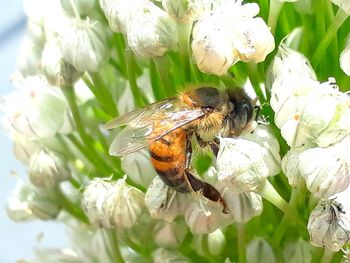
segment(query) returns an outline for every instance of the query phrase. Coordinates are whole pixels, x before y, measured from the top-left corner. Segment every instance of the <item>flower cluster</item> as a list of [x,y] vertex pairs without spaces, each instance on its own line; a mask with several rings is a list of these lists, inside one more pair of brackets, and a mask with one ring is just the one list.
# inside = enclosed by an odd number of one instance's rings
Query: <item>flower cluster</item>
[[[275,1],[209,0],[24,0],[23,4],[28,17],[27,31],[20,48],[16,73],[10,78],[16,90],[0,100],[3,127],[13,142],[14,156],[27,167],[28,181],[19,183],[8,199],[6,210],[11,219],[18,222],[33,220],[57,220],[67,226],[72,245],[63,249],[35,249],[33,262],[200,262],[204,261],[243,262],[338,262],[344,251],[343,262],[349,261],[350,213],[349,201],[350,187],[350,98],[346,92],[350,71],[348,38],[343,32],[350,32],[350,24],[345,23],[349,13],[349,1],[331,1],[317,5],[301,0]],[[190,178],[185,171],[213,187],[179,192],[156,174],[146,147],[154,142],[149,136],[152,131],[137,116],[128,123],[139,111],[117,121],[121,126],[130,125],[122,131],[131,139],[122,143],[128,147],[120,158],[111,155],[123,128],[117,127],[107,131],[104,124],[133,110],[181,93],[186,86],[217,88],[223,97],[228,94],[220,91],[244,87],[248,97],[235,98],[224,106],[204,108],[205,116],[212,111],[226,122],[230,119],[220,115],[228,114],[248,123],[240,136],[226,137],[219,133],[213,142],[202,142],[192,134],[192,124],[202,121],[198,119],[165,132],[166,136],[176,128],[184,129],[191,143],[192,157],[187,167],[176,167],[185,182]],[[166,101],[176,101],[171,109],[185,107],[187,112],[192,110],[178,97]],[[213,196],[222,195],[218,202],[207,200],[205,191],[217,191]],[[248,98],[257,109],[252,115],[252,109],[245,107]],[[153,125],[154,110],[145,114]],[[188,146],[181,156],[190,157]],[[274,53],[275,43],[280,43],[278,50]],[[163,125],[169,120],[159,119]],[[165,160],[163,169],[169,168]]]

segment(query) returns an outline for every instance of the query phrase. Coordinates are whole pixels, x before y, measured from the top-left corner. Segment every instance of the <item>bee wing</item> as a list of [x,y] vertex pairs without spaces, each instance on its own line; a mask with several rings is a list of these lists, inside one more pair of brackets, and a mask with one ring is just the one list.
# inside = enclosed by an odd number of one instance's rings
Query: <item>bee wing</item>
[[116,136],[111,145],[109,152],[111,155],[118,156],[130,153],[137,151],[146,146],[151,142],[159,139],[172,131],[189,123],[205,115],[201,109],[194,109],[192,110],[185,110],[174,112],[162,112],[155,115],[157,116],[150,117],[146,125],[139,127],[128,126],[125,128]]
[[171,98],[165,99],[161,101],[150,104],[145,107],[138,109],[134,110],[127,114],[113,119],[104,125],[103,128],[108,129],[116,128],[117,127],[126,125],[134,127],[143,127],[151,122],[151,117],[158,113],[159,111],[163,111],[170,110],[175,107],[178,100],[175,96]]

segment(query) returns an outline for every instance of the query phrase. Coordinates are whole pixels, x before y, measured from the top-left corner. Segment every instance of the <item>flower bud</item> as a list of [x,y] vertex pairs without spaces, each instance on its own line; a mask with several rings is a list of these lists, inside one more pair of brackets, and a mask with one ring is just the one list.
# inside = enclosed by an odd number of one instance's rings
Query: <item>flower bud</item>
[[34,75],[39,73],[40,69],[40,61],[43,47],[36,44],[35,40],[33,40],[29,35],[25,35],[20,45],[17,57],[17,68],[19,72],[25,76]]
[[61,5],[65,12],[66,11],[70,16],[74,16],[75,15],[74,12],[72,5],[73,3],[75,6],[75,7],[80,15],[82,16],[87,15],[92,11],[95,6],[95,0],[72,0],[74,1],[68,0],[60,0]]
[[215,186],[221,193],[229,209],[231,218],[236,222],[245,223],[252,219],[252,218],[261,214],[263,210],[263,204],[261,196],[253,192],[243,192],[238,188],[233,185],[228,184],[224,181],[219,181]]
[[258,191],[260,186],[264,183],[269,173],[269,169],[265,161],[268,155],[267,150],[262,147],[257,143],[239,138],[220,138],[220,149],[217,158],[217,163],[218,177],[219,181],[226,181],[228,184],[233,185],[243,191],[249,192],[254,191]]
[[97,226],[106,226],[111,227],[110,222],[109,224],[108,218],[102,218],[100,212],[102,208],[102,205],[106,198],[109,193],[109,190],[115,185],[100,178],[94,178],[86,187],[83,195],[82,202],[82,207],[90,222]]
[[51,40],[46,43],[42,54],[41,63],[42,68],[45,75],[50,84],[55,86],[62,87],[72,85],[82,76],[82,72],[78,72],[74,67],[74,66],[68,63],[64,60],[60,49],[56,40]]
[[226,26],[226,21],[222,19],[222,14],[218,13],[211,13],[210,15],[206,15],[195,24],[192,35],[193,39],[191,45],[194,59],[199,69],[203,72],[220,76],[226,73],[230,66],[238,61],[238,58],[234,56],[232,39],[230,37],[230,33]]
[[283,157],[281,165],[282,165],[282,169],[283,173],[287,176],[289,184],[293,187],[297,187],[298,185],[299,180],[301,176],[299,170],[299,157],[302,152],[307,148],[302,147],[300,148],[292,149],[288,151],[284,157]]
[[122,178],[124,179],[119,179],[108,191],[105,198],[102,202],[101,207],[97,207],[99,213],[101,218],[106,218],[107,220],[112,226],[117,227],[128,228],[133,227],[144,210],[144,195],[141,191],[136,188],[129,186],[126,182],[126,177]]
[[32,189],[29,184],[23,184],[25,183],[21,180],[17,180],[16,186],[11,193],[11,194],[7,199],[6,207],[6,211],[11,220],[18,222],[27,221],[34,219],[35,219],[35,217],[30,209],[29,210],[28,200],[32,194],[33,194]]
[[268,155],[264,155],[265,159],[265,163],[266,163],[269,169],[269,176],[275,175],[279,173],[281,169],[281,158],[279,154],[280,146],[278,140],[276,139],[268,125],[258,125],[252,133],[242,134],[242,138],[249,140],[258,144],[267,150]]
[[235,51],[240,60],[246,62],[253,62],[257,63],[265,60],[266,56],[274,50],[275,45],[273,36],[266,24],[262,18],[258,17],[259,18],[249,18],[236,21],[239,22],[235,25],[234,36],[232,36],[234,45]]
[[153,262],[156,263],[188,263],[191,261],[188,259],[179,252],[174,250],[167,250],[163,248],[159,248],[153,252]]
[[135,15],[140,12],[149,5],[149,1],[145,0],[131,0],[127,1],[119,0],[99,0],[100,5],[108,21],[110,27],[112,31],[126,33],[130,24],[131,19],[135,19]]
[[284,249],[283,254],[284,254],[285,262],[294,263],[302,263],[311,262],[312,260],[312,247],[308,241],[307,243],[304,239],[300,239],[297,241],[289,242]]
[[35,186],[47,188],[54,188],[58,186],[60,182],[67,180],[71,176],[70,171],[66,164],[62,155],[56,152],[54,152],[48,149],[44,149],[35,153],[31,158],[29,166],[29,176],[31,181]]
[[308,189],[318,198],[327,198],[335,194],[344,190],[348,187],[350,179],[350,171],[349,167],[350,163],[349,140],[345,140],[333,146],[325,148],[318,147],[309,149],[303,152],[299,156],[299,171],[301,175],[305,180]]
[[155,230],[155,242],[156,242],[158,246],[168,248],[175,248],[181,245],[188,231],[188,229],[184,221],[182,220],[178,220],[171,223],[163,222],[159,222],[156,226],[154,232]]
[[36,141],[27,139],[26,137],[16,132],[12,132],[16,134],[14,137],[11,133],[10,137],[13,143],[13,153],[16,159],[22,162],[23,164],[28,165],[32,156],[32,153],[34,153],[40,150],[40,147],[38,142]]
[[188,194],[180,193],[166,185],[157,175],[148,188],[145,197],[145,204],[149,211],[152,217],[156,219],[162,219],[167,222],[171,222],[179,215],[183,214],[187,205],[189,201],[189,197]]
[[349,15],[350,13],[350,1],[348,0],[332,0],[332,3],[338,6],[339,6],[339,8],[343,9],[343,11]]
[[256,238],[249,242],[247,246],[246,251],[247,259],[247,263],[264,262],[275,263],[276,261],[274,253],[270,245],[265,239],[261,238]]
[[59,32],[59,37],[62,55],[65,61],[73,65],[79,72],[89,71],[94,72],[98,71],[102,64],[106,62],[109,56],[109,49],[107,41],[107,33],[106,29],[99,21],[91,20],[88,17],[84,20],[76,19],[68,19],[63,25]]
[[198,235],[194,237],[194,246],[196,251],[199,255],[204,257],[207,256],[205,251],[205,247],[207,247],[208,251],[212,256],[216,256],[220,255],[224,248],[226,244],[226,240],[224,235],[220,229],[218,229],[213,232],[206,235],[208,236],[200,235]]
[[349,201],[349,191],[347,191],[345,200],[334,198],[336,199],[321,200],[311,213],[309,219],[307,227],[310,235],[310,241],[312,245],[319,247],[325,247],[332,251],[338,251],[349,241],[350,231],[350,209],[348,199]]
[[229,216],[222,213],[222,207],[218,203],[214,203],[200,196],[199,195],[198,199],[188,205],[185,214],[185,220],[191,231],[194,235],[207,234],[212,232],[219,228],[224,226],[232,222],[229,217]]
[[135,53],[143,57],[152,57],[163,56],[168,50],[173,48],[177,41],[176,36],[176,29],[174,21],[169,17],[167,13],[150,2],[142,11],[137,13],[137,16],[133,17],[127,30],[127,36],[130,47]]
[[128,178],[137,184],[142,185],[140,186],[148,187],[156,173],[151,163],[149,158],[149,154],[144,150],[143,150],[123,156],[121,164],[124,171],[128,176]]
[[340,55],[340,66],[343,71],[346,75],[350,76],[350,45],[348,45],[342,52]]
[[164,8],[172,18],[176,20],[181,23],[190,23],[198,19],[203,13],[209,9],[212,1],[204,0],[189,0],[191,1],[183,0],[162,0],[162,4]]

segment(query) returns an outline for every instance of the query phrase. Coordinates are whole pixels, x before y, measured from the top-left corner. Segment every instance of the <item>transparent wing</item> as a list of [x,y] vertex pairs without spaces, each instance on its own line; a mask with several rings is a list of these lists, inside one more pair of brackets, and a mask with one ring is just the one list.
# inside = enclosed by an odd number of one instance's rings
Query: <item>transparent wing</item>
[[178,106],[178,100],[175,96],[158,102],[153,103],[144,107],[130,112],[124,115],[111,120],[103,126],[106,129],[110,129],[126,125],[134,127],[141,127],[146,125],[152,122],[151,117],[159,114],[159,112],[170,111]]
[[138,127],[133,126],[129,125],[120,132],[113,141],[109,151],[111,155],[118,156],[126,154],[137,151],[146,146],[150,142],[157,140],[162,137],[174,130],[189,123],[190,123],[204,115],[203,111],[200,109],[194,109],[192,110],[186,110],[171,112],[164,111],[159,111],[151,117],[150,115],[146,122],[146,120],[142,120],[143,125],[142,127],[139,123]]

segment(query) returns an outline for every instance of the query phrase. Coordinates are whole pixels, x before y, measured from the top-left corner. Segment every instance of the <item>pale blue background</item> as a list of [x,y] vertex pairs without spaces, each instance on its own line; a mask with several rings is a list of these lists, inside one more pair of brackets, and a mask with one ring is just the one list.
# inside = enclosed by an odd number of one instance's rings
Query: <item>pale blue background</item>
[[[12,156],[12,144],[0,126],[0,263],[15,262],[21,258],[30,259],[32,254],[32,247],[62,247],[68,244],[65,235],[65,231],[63,226],[59,224],[51,222],[45,222],[15,223],[9,220],[4,207],[7,197],[15,185],[17,179],[9,174],[11,170],[16,171],[21,177],[26,179],[26,168]],[[25,27],[26,19],[21,6],[22,2],[19,0],[0,0],[0,92],[0,96],[7,94],[13,89],[9,81],[9,76],[15,71],[16,65],[16,55],[22,38],[25,32]],[[40,233],[44,234],[42,240],[38,243],[37,237]]]

